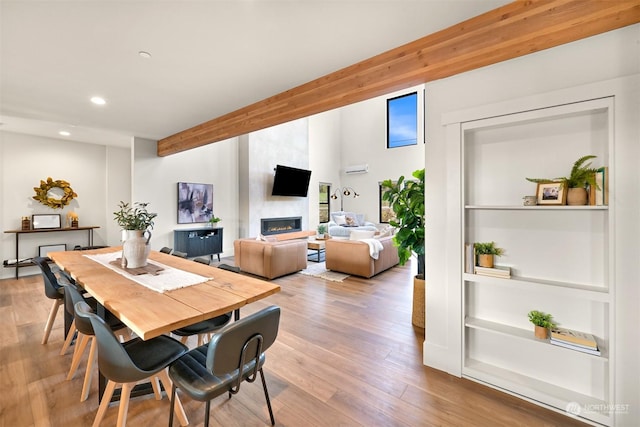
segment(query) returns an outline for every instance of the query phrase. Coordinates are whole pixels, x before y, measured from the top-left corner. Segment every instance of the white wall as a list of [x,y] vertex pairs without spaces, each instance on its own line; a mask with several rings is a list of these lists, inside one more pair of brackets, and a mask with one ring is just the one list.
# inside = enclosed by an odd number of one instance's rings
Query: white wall
[[179,228],[202,228],[205,224],[177,224],[177,182],[209,183],[213,184],[213,213],[222,219],[220,226],[224,227],[223,240],[223,257],[233,254],[233,242],[238,236],[238,186],[237,137],[165,157],[158,157],[156,141],[139,138],[135,138],[133,153],[134,161],[132,201],[150,203],[148,210],[158,213],[152,233],[151,245],[153,249],[157,250],[164,246],[174,247],[173,230]]
[[[447,146],[442,120],[443,114],[489,104],[525,98],[532,104],[544,94],[583,85],[584,90],[566,90],[566,100],[577,94],[600,93],[590,84],[640,72],[640,24],[629,27],[431,83],[427,85],[426,206],[427,211],[426,270],[427,291],[425,364],[459,375],[461,362],[459,268],[452,267],[449,257],[459,252],[459,217],[460,195],[459,188],[460,174],[455,165],[459,163],[457,148]],[[640,366],[637,327],[632,330],[625,326],[639,324],[638,310],[637,263],[640,253],[635,242],[639,233],[637,219],[640,215],[637,198],[640,193],[640,182],[635,166],[640,156],[638,124],[639,111],[637,87],[628,84],[619,91],[626,94],[626,100],[616,107],[616,115],[623,115],[616,122],[616,163],[612,169],[621,184],[620,193],[629,194],[631,199],[616,206],[616,275],[617,279],[616,324],[617,342],[615,403],[630,404],[630,412],[618,417],[618,425],[631,425],[640,418]]]
[[[34,214],[61,214],[64,226],[67,212],[73,211],[78,214],[80,226],[94,225],[101,227],[94,232],[94,245],[109,244],[110,210],[107,201],[128,196],[128,189],[116,179],[108,181],[108,171],[112,170],[114,161],[118,163],[117,169],[123,168],[125,172],[124,181],[128,182],[128,149],[89,144],[8,132],[0,132],[0,157],[2,174],[0,178],[1,221],[3,230],[11,230],[20,229],[22,216],[30,216]],[[66,243],[71,250],[76,245],[87,246],[87,231],[62,232],[57,232],[20,235],[20,258],[28,258],[38,255],[38,245]],[[33,188],[40,185],[40,181],[48,178],[66,180],[79,196],[63,209],[54,210],[32,199],[35,194]],[[15,234],[3,233],[0,249],[0,259],[15,259]],[[2,278],[13,277],[14,269],[2,268]],[[24,268],[20,270],[21,275],[38,273],[36,268]]]
[[330,183],[336,189],[340,182],[340,171],[341,133],[341,120],[342,116],[340,108],[309,117],[309,166],[312,172],[309,190],[309,229],[314,230],[319,223],[319,183]]
[[[425,146],[423,142],[423,130],[424,126],[420,119],[418,126],[418,145],[391,149],[386,149],[386,99],[417,91],[418,97],[419,117],[422,117],[423,96],[423,85],[420,86],[354,104],[341,109],[341,143],[340,164],[341,180],[334,185],[353,187],[361,196],[356,199],[344,198],[344,210],[365,213],[367,221],[377,223],[379,219],[379,196],[378,183],[386,179],[396,180],[401,174],[410,178],[412,171],[424,168]],[[365,174],[344,175],[345,166],[369,164],[369,172]],[[331,207],[332,211],[339,210],[340,201],[336,200]]]

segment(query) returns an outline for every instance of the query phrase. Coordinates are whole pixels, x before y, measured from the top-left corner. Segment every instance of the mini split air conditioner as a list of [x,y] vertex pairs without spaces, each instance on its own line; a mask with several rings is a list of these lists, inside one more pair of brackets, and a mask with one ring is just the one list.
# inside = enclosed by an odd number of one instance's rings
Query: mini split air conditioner
[[360,165],[357,165],[349,166],[345,168],[345,173],[348,174],[354,174],[367,173],[368,171],[368,164],[364,164]]

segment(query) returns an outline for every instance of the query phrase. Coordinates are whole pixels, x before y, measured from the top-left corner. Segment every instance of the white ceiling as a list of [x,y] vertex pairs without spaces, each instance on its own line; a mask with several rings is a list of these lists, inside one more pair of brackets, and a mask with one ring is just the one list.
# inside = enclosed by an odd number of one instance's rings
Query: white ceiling
[[[506,0],[296,0],[160,1],[148,0],[126,1],[48,1],[0,0],[0,114],[1,130],[110,145],[127,146],[132,136],[160,139],[424,36],[505,4]],[[93,95],[105,97],[107,105],[99,107],[88,102]],[[60,137],[57,132],[64,129],[72,133],[70,137]],[[151,52],[151,59],[141,58],[139,51]]]

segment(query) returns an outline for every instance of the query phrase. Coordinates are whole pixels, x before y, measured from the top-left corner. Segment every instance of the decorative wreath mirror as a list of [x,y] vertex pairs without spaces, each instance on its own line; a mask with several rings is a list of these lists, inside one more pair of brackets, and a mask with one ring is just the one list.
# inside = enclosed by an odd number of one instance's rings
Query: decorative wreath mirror
[[49,176],[46,181],[42,180],[41,179],[39,187],[33,187],[36,194],[33,198],[41,203],[54,209],[61,209],[74,199],[77,195],[70,186],[69,182],[62,180],[53,180]]

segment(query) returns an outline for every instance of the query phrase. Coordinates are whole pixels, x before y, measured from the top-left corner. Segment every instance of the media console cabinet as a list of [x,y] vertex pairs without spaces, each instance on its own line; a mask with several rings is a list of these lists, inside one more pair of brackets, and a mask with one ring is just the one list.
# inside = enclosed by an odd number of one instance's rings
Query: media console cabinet
[[223,227],[214,227],[210,228],[174,229],[174,248],[176,251],[185,252],[189,258],[207,255],[217,255],[219,261],[222,250],[223,238]]

